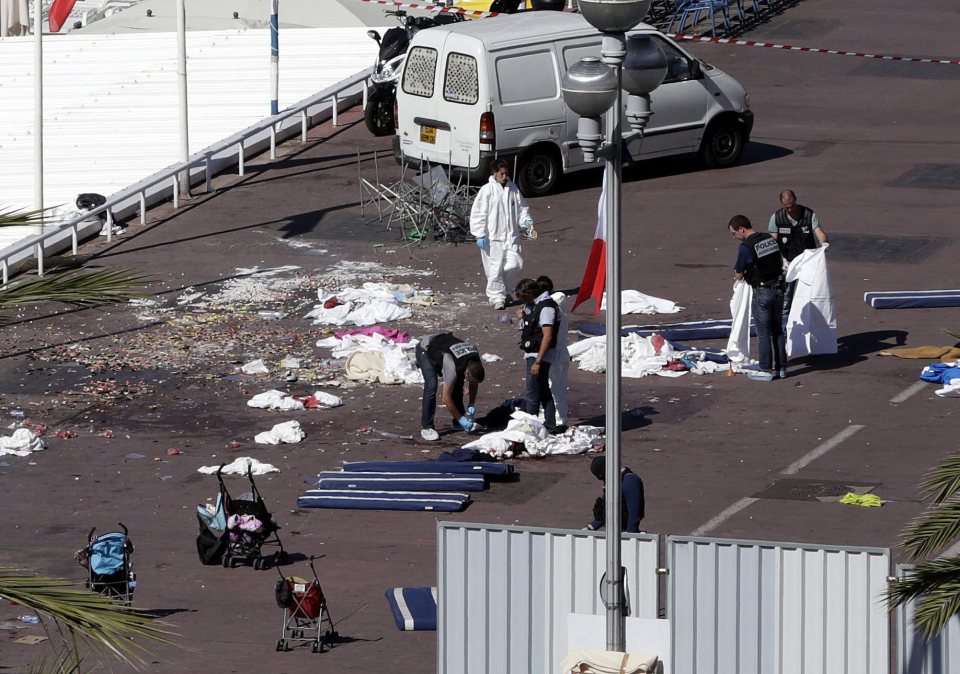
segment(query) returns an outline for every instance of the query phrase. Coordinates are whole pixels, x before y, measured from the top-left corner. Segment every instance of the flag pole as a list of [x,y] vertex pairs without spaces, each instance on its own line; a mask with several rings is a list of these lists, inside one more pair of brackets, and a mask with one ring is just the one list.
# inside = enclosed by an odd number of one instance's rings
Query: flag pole
[[40,236],[36,248],[36,253],[38,276],[44,276],[44,247],[43,236],[45,228],[42,213],[44,207],[43,168],[43,95],[42,70],[43,66],[42,49],[43,24],[42,17],[42,4],[40,0],[35,0],[34,5],[34,209],[40,212],[41,216],[38,226]]
[[278,107],[279,53],[278,10],[278,0],[272,0],[270,21],[271,41],[271,115],[277,115],[279,111]]
[[[185,33],[186,29],[185,0],[177,0],[176,8],[177,16],[177,68],[178,82],[180,161],[184,163],[189,160],[188,111],[187,94],[186,41]],[[185,169],[179,177],[179,192],[181,196],[189,197],[189,169]]]

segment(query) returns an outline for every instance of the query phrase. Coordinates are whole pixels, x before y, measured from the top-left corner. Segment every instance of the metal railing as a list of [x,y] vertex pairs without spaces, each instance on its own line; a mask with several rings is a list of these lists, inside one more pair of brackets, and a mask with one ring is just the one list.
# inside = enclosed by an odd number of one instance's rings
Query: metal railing
[[276,144],[293,136],[299,126],[302,143],[306,143],[308,130],[312,126],[332,119],[333,126],[337,126],[340,106],[351,107],[359,101],[366,107],[368,90],[366,82],[373,69],[368,68],[292,106],[276,115],[268,117],[227,138],[194,153],[187,161],[172,165],[110,196],[104,204],[42,231],[0,251],[0,286],[8,283],[11,264],[34,256],[37,262],[37,273],[42,276],[44,272],[44,256],[49,243],[61,244],[69,234],[71,254],[78,253],[81,226],[95,216],[106,213],[107,240],[112,241],[115,220],[123,220],[139,213],[140,224],[145,224],[149,206],[171,198],[174,209],[180,208],[181,181],[185,179],[191,184],[204,183],[204,192],[210,192],[213,175],[236,164],[240,176],[245,175],[245,155],[259,153],[269,144],[270,160],[276,159]]

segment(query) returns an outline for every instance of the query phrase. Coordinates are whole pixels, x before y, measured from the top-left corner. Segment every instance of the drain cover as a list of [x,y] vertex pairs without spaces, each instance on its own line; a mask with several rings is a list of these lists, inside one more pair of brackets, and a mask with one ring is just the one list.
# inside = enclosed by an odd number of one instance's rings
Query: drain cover
[[837,233],[830,236],[831,247],[828,253],[830,260],[837,260],[863,262],[900,263],[917,263],[922,261],[951,243],[950,239],[931,237],[895,237],[864,234],[865,235]]
[[776,481],[765,489],[753,495],[753,498],[830,502],[836,502],[846,494],[852,492],[858,494],[870,493],[878,485],[869,483],[852,483],[845,481],[815,480],[808,480],[789,478],[785,478]]

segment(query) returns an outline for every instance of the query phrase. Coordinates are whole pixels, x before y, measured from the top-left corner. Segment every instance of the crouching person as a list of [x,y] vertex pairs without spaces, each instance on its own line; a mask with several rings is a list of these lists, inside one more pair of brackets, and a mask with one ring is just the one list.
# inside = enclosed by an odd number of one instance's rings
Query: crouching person
[[[475,406],[479,385],[484,379],[485,373],[478,348],[473,344],[466,342],[450,333],[441,333],[422,337],[416,349],[416,362],[424,377],[421,424],[421,437],[428,441],[436,441],[440,437],[433,424],[437,406],[438,379],[442,377],[444,383],[442,397],[444,406],[452,417],[454,422],[468,432],[474,432],[479,428],[474,419],[476,412]],[[464,390],[465,386],[467,390],[467,405],[464,407]]]
[[[640,477],[624,466],[621,470],[621,527],[624,532],[633,533],[640,533],[640,522],[644,518],[645,510],[644,487]],[[597,498],[594,507],[594,520],[585,527],[589,530],[597,530],[605,526],[606,522],[605,511],[605,494]],[[598,456],[591,461],[590,471],[598,479],[605,483],[605,475],[606,471],[605,456]]]

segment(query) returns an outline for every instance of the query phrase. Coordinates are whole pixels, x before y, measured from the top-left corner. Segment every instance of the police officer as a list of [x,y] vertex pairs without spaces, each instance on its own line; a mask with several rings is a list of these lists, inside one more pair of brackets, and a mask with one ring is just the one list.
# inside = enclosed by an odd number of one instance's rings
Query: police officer
[[735,280],[744,280],[753,287],[752,311],[756,326],[761,371],[754,378],[766,381],[786,376],[786,351],[781,319],[784,295],[783,276],[783,261],[776,238],[767,233],[755,231],[747,216],[735,215],[727,225],[732,236],[740,242],[734,273]]
[[[628,468],[624,467],[621,470],[621,527],[623,531],[630,533],[640,533],[640,523],[645,515],[645,500],[643,483],[640,477]],[[589,530],[597,530],[605,525],[606,520],[605,496],[599,496],[596,501],[593,509],[594,519],[585,528]],[[605,456],[598,456],[592,460],[590,468],[592,474],[605,485]]]
[[[768,231],[776,236],[783,256],[789,262],[800,255],[804,250],[816,248],[829,241],[827,234],[820,224],[816,214],[808,207],[798,204],[794,190],[786,189],[780,193],[781,208],[770,216]],[[786,287],[783,312],[788,314],[796,286],[796,280]]]
[[544,412],[544,427],[551,433],[556,433],[558,429],[556,422],[556,408],[549,382],[551,366],[557,358],[557,342],[560,319],[560,309],[549,293],[541,289],[537,281],[527,278],[520,281],[517,286],[517,296],[524,305],[520,319],[521,335],[520,348],[524,351],[527,371],[525,397],[527,414],[538,415],[542,404]]
[[[428,441],[436,441],[440,436],[433,426],[437,405],[436,398],[439,377],[444,378],[443,402],[455,425],[459,424],[466,432],[479,431],[479,426],[473,421],[476,413],[475,405],[479,383],[484,380],[485,373],[478,348],[448,332],[422,337],[416,348],[416,362],[424,377],[421,424],[421,437]],[[464,408],[463,397],[465,384],[468,392],[468,405]]]

